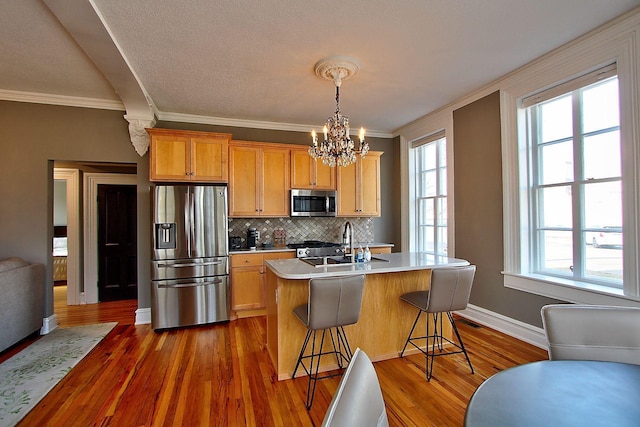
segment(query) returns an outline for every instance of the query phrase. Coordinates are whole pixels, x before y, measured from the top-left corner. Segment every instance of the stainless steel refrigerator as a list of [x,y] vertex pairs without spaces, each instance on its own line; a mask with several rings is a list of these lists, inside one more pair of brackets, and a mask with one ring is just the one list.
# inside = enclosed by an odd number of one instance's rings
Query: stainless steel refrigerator
[[154,330],[219,322],[229,320],[230,305],[229,278],[227,200],[227,188],[223,186],[199,185],[156,185],[152,190],[152,261],[151,270],[152,292],[151,310],[152,326]]

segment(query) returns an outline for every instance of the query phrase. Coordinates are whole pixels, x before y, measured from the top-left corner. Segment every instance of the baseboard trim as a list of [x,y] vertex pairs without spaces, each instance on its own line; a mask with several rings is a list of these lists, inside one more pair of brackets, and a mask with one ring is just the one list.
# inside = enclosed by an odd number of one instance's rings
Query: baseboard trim
[[136,316],[135,325],[150,324],[151,322],[151,309],[149,308],[140,308],[136,310]]
[[538,347],[546,350],[548,348],[545,334],[543,329],[528,324],[488,310],[480,307],[469,304],[466,309],[455,313],[469,320],[491,328]]
[[[543,349],[547,350],[547,344],[545,335],[543,329],[525,323],[474,305],[469,304],[465,310],[456,312],[460,316],[477,323],[486,326]],[[135,325],[151,324],[151,308],[141,308],[136,310],[136,316]],[[57,328],[57,321],[55,325]]]
[[57,316],[58,315],[54,314],[46,318],[43,318],[43,324],[41,328],[40,333],[41,335],[45,335],[53,331],[54,330],[58,327]]

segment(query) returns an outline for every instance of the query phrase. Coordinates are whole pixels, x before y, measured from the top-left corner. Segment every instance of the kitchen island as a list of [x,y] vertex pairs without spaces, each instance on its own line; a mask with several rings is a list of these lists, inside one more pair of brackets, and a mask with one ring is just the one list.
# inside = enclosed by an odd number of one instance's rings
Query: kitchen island
[[[308,282],[310,278],[343,276],[359,274],[366,274],[360,319],[356,324],[344,327],[353,351],[359,346],[374,361],[398,357],[417,313],[416,308],[400,301],[400,295],[409,292],[429,289],[430,273],[433,268],[469,265],[466,260],[414,253],[375,254],[375,259],[368,263],[342,264],[315,267],[299,259],[275,260],[266,261],[267,271],[267,345],[270,356],[276,368],[279,380],[291,378],[300,349],[306,333],[306,328],[293,313],[293,308],[308,301]],[[331,356],[322,358],[321,370],[335,369],[337,365]],[[417,327],[415,334],[425,334],[425,322],[421,322],[422,329]],[[444,334],[450,337],[451,331],[445,323]],[[418,350],[407,348],[407,354],[414,353]],[[299,370],[298,375],[303,375],[305,371]]]

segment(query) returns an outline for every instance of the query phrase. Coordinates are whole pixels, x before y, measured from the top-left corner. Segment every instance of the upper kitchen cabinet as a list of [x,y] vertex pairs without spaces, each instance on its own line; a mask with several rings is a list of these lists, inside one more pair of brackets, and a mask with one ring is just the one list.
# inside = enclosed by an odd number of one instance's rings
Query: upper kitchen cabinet
[[229,217],[278,217],[289,216],[290,165],[290,146],[283,144],[262,143],[246,141],[233,141],[229,143],[229,169],[230,173],[229,186]]
[[300,189],[325,189],[336,190],[336,174],[335,169],[326,165],[320,160],[316,160],[308,154],[308,146],[297,146],[291,150],[291,188]]
[[361,216],[380,216],[380,161],[382,152],[369,151],[364,158],[358,155],[355,163],[345,167],[336,167],[337,174],[338,216],[356,217]]
[[146,129],[151,136],[150,151],[150,181],[191,182],[207,182],[224,183],[228,182],[228,145],[232,134],[175,130],[167,129]]

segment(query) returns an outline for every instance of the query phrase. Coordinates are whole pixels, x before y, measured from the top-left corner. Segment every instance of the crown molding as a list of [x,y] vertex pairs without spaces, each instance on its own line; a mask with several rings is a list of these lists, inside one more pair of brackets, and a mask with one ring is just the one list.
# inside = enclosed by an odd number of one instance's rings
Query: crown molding
[[[248,120],[185,114],[179,113],[162,112],[158,111],[157,116],[158,120],[175,122],[203,124],[249,128],[300,132],[309,133],[315,125]],[[122,111],[126,111],[123,102],[93,98],[77,97],[29,92],[5,90],[0,89],[0,100],[68,106]],[[381,138],[393,138],[397,134],[367,129],[367,136]]]
[[34,103],[90,108],[121,111],[125,111],[124,105],[119,101],[82,97],[38,93],[7,90],[0,89],[0,100]]
[[[314,125],[306,124],[299,124],[275,122],[238,119],[193,115],[178,113],[158,112],[158,120],[187,123],[191,123],[238,127],[275,130],[290,131],[309,133],[314,127]],[[395,135],[391,133],[366,129],[366,134],[368,137],[391,138]]]

